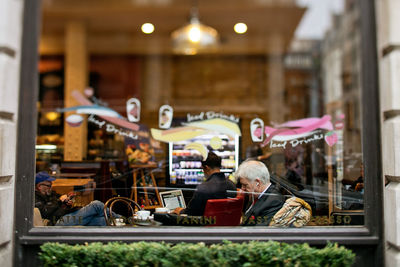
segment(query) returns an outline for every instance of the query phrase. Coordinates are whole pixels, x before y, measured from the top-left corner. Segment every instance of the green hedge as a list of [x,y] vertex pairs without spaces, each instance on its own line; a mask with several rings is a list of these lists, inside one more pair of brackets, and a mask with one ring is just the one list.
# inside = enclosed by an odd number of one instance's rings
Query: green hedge
[[93,243],[82,245],[72,245],[56,243],[46,243],[41,246],[39,257],[44,266],[80,266],[84,267],[111,266],[164,266],[168,267],[185,266],[216,266],[220,267],[237,266],[317,266],[352,266],[356,255],[350,250],[335,244],[328,244],[324,249],[311,248],[308,244],[288,244],[271,241],[267,242],[252,241],[248,243],[233,243],[225,240],[222,244],[207,245],[203,243],[192,244],[188,243],[181,243],[174,245],[166,243],[146,242],[140,242],[127,244],[115,242],[106,244],[98,243]]

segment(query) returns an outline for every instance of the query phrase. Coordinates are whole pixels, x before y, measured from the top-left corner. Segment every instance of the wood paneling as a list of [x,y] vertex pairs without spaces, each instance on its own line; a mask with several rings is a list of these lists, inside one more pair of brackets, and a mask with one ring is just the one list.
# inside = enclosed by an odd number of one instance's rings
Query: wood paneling
[[[65,79],[64,102],[64,107],[70,107],[80,105],[72,96],[72,92],[76,90],[82,93],[87,85],[88,75],[87,63],[88,59],[86,44],[86,34],[85,25],[80,22],[70,22],[67,26],[66,30],[65,65]],[[65,140],[64,147],[64,161],[80,161],[86,157],[87,145],[87,121],[86,120],[78,127],[71,127],[64,121],[64,136]],[[66,112],[65,117],[73,113],[71,112]]]

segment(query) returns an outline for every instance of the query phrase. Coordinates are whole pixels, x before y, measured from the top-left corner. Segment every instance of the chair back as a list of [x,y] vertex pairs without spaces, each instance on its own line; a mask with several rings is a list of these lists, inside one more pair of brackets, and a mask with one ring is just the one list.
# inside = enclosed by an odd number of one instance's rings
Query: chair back
[[213,218],[215,219],[215,223],[209,226],[237,226],[240,224],[240,220],[242,215],[243,203],[244,202],[243,198],[228,198],[224,199],[209,199],[207,202],[204,213],[204,217]]
[[125,197],[114,197],[110,199],[104,204],[104,214],[106,222],[108,226],[115,226],[116,224],[115,218],[114,218],[112,210],[115,204],[118,203],[122,203],[126,205],[130,212],[132,217],[133,217],[134,213],[135,213],[135,209],[140,210],[141,208],[136,202],[129,198]]

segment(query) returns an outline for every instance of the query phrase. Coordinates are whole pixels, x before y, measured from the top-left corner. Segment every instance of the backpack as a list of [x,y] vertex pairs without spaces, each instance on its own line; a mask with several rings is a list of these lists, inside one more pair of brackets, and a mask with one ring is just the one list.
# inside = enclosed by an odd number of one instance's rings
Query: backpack
[[307,202],[300,198],[294,197],[290,197],[292,198],[287,199],[284,204],[282,208],[275,214],[271,221],[269,225],[271,226],[294,227],[301,227],[307,224],[310,220],[312,213],[310,205]]

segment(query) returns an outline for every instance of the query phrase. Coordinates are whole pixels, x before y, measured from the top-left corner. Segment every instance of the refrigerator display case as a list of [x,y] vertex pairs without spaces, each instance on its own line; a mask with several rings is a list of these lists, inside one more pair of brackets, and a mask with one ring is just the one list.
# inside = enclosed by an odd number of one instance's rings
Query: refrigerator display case
[[[202,157],[200,151],[193,149],[185,149],[185,146],[192,143],[201,144],[209,150],[213,152],[222,158],[221,166],[221,170],[228,178],[238,168],[239,154],[239,136],[235,136],[234,138],[224,134],[214,133],[216,134],[211,134],[201,135],[195,138],[188,140],[176,142],[169,142],[169,185],[176,185],[187,186],[196,185],[202,183],[205,179],[201,166]],[[219,140],[220,147],[215,150],[216,146],[211,144],[213,140]]]

